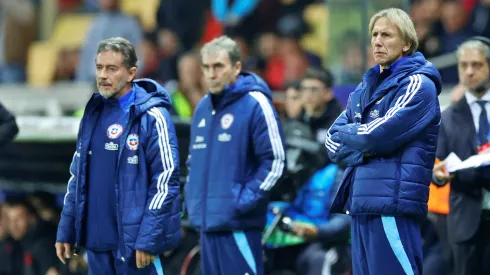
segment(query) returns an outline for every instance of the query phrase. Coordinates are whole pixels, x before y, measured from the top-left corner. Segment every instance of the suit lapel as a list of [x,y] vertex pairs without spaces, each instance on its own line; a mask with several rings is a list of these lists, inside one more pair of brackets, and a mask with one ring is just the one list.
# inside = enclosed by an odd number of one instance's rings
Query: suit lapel
[[473,119],[470,108],[465,97],[464,97],[456,104],[455,109],[454,115],[455,113],[455,125],[451,126],[455,128],[453,133],[460,136],[461,143],[460,144],[464,146],[462,143],[469,145],[471,149],[471,154],[473,155],[477,153],[476,132]]

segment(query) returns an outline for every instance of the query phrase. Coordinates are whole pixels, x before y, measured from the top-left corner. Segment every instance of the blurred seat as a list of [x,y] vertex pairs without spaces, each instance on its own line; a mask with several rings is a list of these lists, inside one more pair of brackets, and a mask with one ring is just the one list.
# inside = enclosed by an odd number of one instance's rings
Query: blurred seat
[[94,19],[94,15],[88,14],[65,14],[60,16],[56,23],[55,22],[54,30],[50,39],[50,41],[58,45],[59,47],[64,49],[67,48],[71,49],[75,48],[79,48],[83,45],[86,36],[91,26],[92,20]]
[[29,85],[41,87],[49,86],[52,82],[56,71],[56,67],[58,58],[58,52],[59,48],[56,44],[50,41],[40,41],[32,44],[29,48],[27,64],[27,81]]
[[321,57],[325,65],[327,54],[328,48],[329,26],[329,21],[328,19],[329,15],[329,11],[326,5],[322,3],[318,3],[316,4],[312,4],[306,7],[303,13],[304,18],[307,23],[310,27],[311,31],[303,36],[300,41],[303,48],[316,54]]
[[29,85],[34,86],[45,87],[51,85],[55,76],[58,59],[58,54],[60,50],[69,50],[78,49],[82,47],[92,22],[94,15],[90,14],[61,14],[55,23],[53,32],[49,40],[36,42],[32,44],[29,48],[27,67],[27,81]]
[[157,25],[156,18],[157,11],[160,4],[160,0],[144,0],[145,4],[143,6],[140,1],[130,0],[121,0],[120,4],[121,6],[121,11],[126,14],[136,16],[140,21],[144,30],[150,32],[155,29]]

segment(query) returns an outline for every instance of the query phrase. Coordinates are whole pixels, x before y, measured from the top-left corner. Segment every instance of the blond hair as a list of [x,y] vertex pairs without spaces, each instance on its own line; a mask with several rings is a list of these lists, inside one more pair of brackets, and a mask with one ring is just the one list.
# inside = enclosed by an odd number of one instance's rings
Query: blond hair
[[418,39],[413,22],[408,14],[404,11],[400,9],[396,8],[387,8],[389,9],[384,9],[376,13],[371,19],[369,25],[369,32],[372,36],[373,27],[377,20],[381,18],[385,18],[390,21],[390,23],[398,27],[401,33],[404,42],[410,45],[409,50],[404,55],[411,55],[417,50],[419,43]]

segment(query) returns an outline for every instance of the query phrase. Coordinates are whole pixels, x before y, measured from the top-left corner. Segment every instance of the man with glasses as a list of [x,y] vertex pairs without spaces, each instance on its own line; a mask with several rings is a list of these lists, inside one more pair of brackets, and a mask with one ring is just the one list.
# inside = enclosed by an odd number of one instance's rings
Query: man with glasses
[[323,145],[325,141],[326,134],[328,129],[343,110],[337,100],[334,97],[332,89],[333,83],[333,77],[329,71],[316,68],[310,68],[301,81],[299,90],[300,90],[304,105],[303,110],[299,117],[300,121],[309,125],[317,141]]

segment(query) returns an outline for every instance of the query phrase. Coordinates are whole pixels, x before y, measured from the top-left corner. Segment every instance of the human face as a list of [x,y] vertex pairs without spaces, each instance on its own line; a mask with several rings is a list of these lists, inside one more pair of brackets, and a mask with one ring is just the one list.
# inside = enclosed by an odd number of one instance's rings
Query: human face
[[21,240],[25,237],[31,226],[34,222],[34,219],[23,206],[14,206],[12,207],[8,207],[7,210],[8,224],[9,232],[11,236],[14,240]]
[[288,118],[294,118],[298,116],[300,114],[303,107],[303,103],[300,92],[294,88],[290,86],[285,92],[285,100],[284,105],[286,114]]
[[305,110],[307,114],[312,115],[323,108],[328,101],[332,99],[332,94],[331,90],[326,87],[320,80],[314,79],[305,79],[301,81],[300,90],[302,94],[304,105]]
[[209,88],[210,92],[214,94],[218,94],[222,92],[225,86],[234,83],[236,81],[241,69],[241,62],[234,63],[233,65],[228,54],[225,50],[221,50],[213,53],[207,53],[203,54],[202,59],[202,68],[204,76],[206,83]]
[[400,31],[398,27],[390,22],[387,18],[381,17],[375,23],[373,27],[371,39],[371,44],[373,48],[373,56],[376,63],[380,65],[382,69],[383,69],[390,65],[399,59],[403,57],[404,53],[410,49],[410,45],[404,42]]
[[128,70],[123,62],[123,57],[122,53],[110,51],[101,51],[96,58],[96,78],[98,90],[102,96],[108,99],[111,98],[119,98],[131,90],[131,82],[134,78],[136,73],[136,68],[134,67]]
[[475,88],[483,83],[489,79],[489,68],[488,63],[483,53],[477,49],[467,48],[462,50],[458,56],[458,69],[459,79],[462,85],[470,91],[474,91]]

